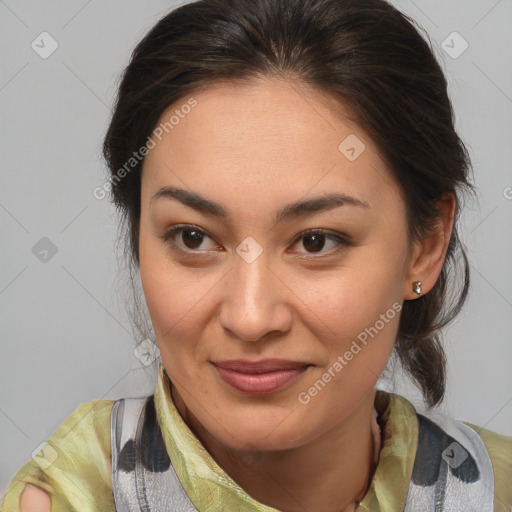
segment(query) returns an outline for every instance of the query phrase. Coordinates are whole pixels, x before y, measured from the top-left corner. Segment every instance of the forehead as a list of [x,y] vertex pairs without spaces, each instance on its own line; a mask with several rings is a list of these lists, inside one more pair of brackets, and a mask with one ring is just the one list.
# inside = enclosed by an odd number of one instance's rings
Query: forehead
[[143,193],[171,184],[185,185],[207,194],[213,190],[221,196],[228,195],[237,190],[242,193],[270,192],[274,197],[285,190],[300,197],[313,187],[321,193],[334,187],[348,193],[373,195],[386,191],[397,194],[397,188],[376,147],[367,135],[354,121],[348,108],[328,95],[300,84],[274,78],[264,78],[249,83],[229,82],[218,82],[181,99],[168,108],[160,117],[159,126],[166,128],[155,141],[156,145],[145,158],[143,169]]

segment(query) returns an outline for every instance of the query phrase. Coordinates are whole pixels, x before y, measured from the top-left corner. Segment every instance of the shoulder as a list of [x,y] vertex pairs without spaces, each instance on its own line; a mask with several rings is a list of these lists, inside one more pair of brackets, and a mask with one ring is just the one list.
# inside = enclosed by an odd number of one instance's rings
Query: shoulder
[[104,444],[105,434],[105,427],[110,428],[110,416],[112,408],[115,402],[114,400],[94,400],[79,405],[60,425],[52,435],[49,440],[57,441],[61,439],[66,439],[69,435],[74,436],[89,440],[94,437]]
[[40,450],[18,471],[9,484],[1,510],[7,512],[19,512],[19,499],[27,484],[32,484],[46,491],[52,498],[52,512],[71,509],[84,511],[95,510],[114,510],[111,488],[110,441],[110,416],[115,400],[95,400],[79,405],[58,427],[45,443],[40,445]]
[[418,481],[425,485],[425,479],[437,474],[437,466],[443,458],[457,456],[457,452],[454,448],[447,452],[454,441],[467,448],[475,455],[475,459],[471,458],[451,472],[464,482],[473,482],[476,462],[486,467],[484,460],[479,457],[483,450],[488,453],[490,461],[486,478],[491,478],[494,482],[494,512],[512,512],[512,436],[507,436],[455,418],[438,409],[427,409],[419,403],[414,403],[399,395],[390,394],[391,417],[396,416],[402,423],[410,425],[408,435],[415,435],[415,430],[412,426],[417,425],[417,437],[418,441],[414,455],[414,467],[412,473],[412,481]]
[[493,468],[495,480],[495,512],[512,512],[512,436],[503,435],[465,421],[463,422],[475,431],[482,439],[487,449]]

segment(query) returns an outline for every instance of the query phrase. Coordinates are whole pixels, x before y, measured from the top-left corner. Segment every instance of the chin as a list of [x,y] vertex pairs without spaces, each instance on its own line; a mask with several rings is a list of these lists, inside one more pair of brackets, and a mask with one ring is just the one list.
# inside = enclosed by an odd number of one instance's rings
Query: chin
[[314,432],[318,431],[318,425],[309,425],[306,419],[290,412],[290,408],[285,411],[281,408],[279,414],[274,410],[270,410],[266,413],[263,405],[257,413],[249,403],[246,413],[239,411],[234,407],[230,407],[229,413],[213,420],[211,415],[202,426],[220,442],[235,450],[250,450],[271,451],[297,448],[311,441],[315,436]]

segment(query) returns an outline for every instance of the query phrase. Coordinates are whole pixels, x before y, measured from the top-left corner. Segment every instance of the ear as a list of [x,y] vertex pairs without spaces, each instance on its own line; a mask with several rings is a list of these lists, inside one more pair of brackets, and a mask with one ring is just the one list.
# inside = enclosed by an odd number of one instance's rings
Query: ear
[[413,242],[403,287],[403,295],[405,300],[410,300],[420,297],[413,289],[413,283],[420,280],[422,289],[421,296],[429,292],[434,286],[442,269],[452,232],[456,208],[456,199],[453,193],[447,193],[438,201],[438,209],[440,217],[433,231],[424,238],[420,240]]

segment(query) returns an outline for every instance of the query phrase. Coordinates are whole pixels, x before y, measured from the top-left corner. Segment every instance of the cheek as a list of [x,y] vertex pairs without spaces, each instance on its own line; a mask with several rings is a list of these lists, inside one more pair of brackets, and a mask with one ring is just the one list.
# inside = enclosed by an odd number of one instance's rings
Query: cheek
[[172,263],[171,251],[162,240],[153,235],[146,233],[142,228],[139,245],[140,255],[140,276],[145,299],[158,342],[166,338],[175,339],[183,336],[183,332],[194,317],[194,310],[204,294],[204,290],[200,280],[190,275],[177,265]]
[[323,352],[322,365],[314,371],[297,392],[297,406],[300,411],[308,411],[305,421],[316,422],[315,418],[322,418],[326,428],[342,421],[345,415],[356,408],[360,400],[374,388],[388,361],[395,343],[401,308],[401,301],[392,301],[392,295],[384,282],[349,287],[349,280],[345,279],[339,288],[331,281],[329,286],[330,294],[318,292],[315,312],[318,319],[309,328],[321,342],[318,346],[319,353]]
[[176,262],[165,242],[153,235],[148,235],[141,229],[139,251],[140,249],[140,276],[145,299],[162,359],[167,369],[175,375],[195,371],[195,366],[191,363],[204,361],[207,357],[206,348],[201,343],[216,306],[212,298],[216,293],[216,288],[221,287],[226,269],[220,269],[217,273],[205,267],[187,267]]
[[[302,317],[311,319],[308,328],[322,343],[324,352],[323,365],[308,384],[313,395],[303,389],[317,408],[328,408],[337,403],[344,403],[352,397],[356,399],[365,390],[369,390],[374,386],[386,365],[394,347],[402,305],[401,288],[401,255],[382,251],[361,250],[352,264],[319,280],[312,280],[301,289],[306,290],[304,302],[310,311]],[[323,377],[328,381],[328,392],[324,393],[322,383],[314,384]]]
[[400,260],[375,253],[368,256],[361,251],[355,258],[357,263],[351,264],[316,279],[309,279],[306,275],[302,284],[296,283],[296,289],[302,289],[301,297],[302,301],[306,306],[305,311],[310,310],[308,317],[325,331],[319,339],[334,339],[335,343],[341,340],[346,341],[355,337],[361,332],[372,325],[391,308],[389,316],[394,315],[395,311],[392,307],[397,301],[401,302],[401,275]]

